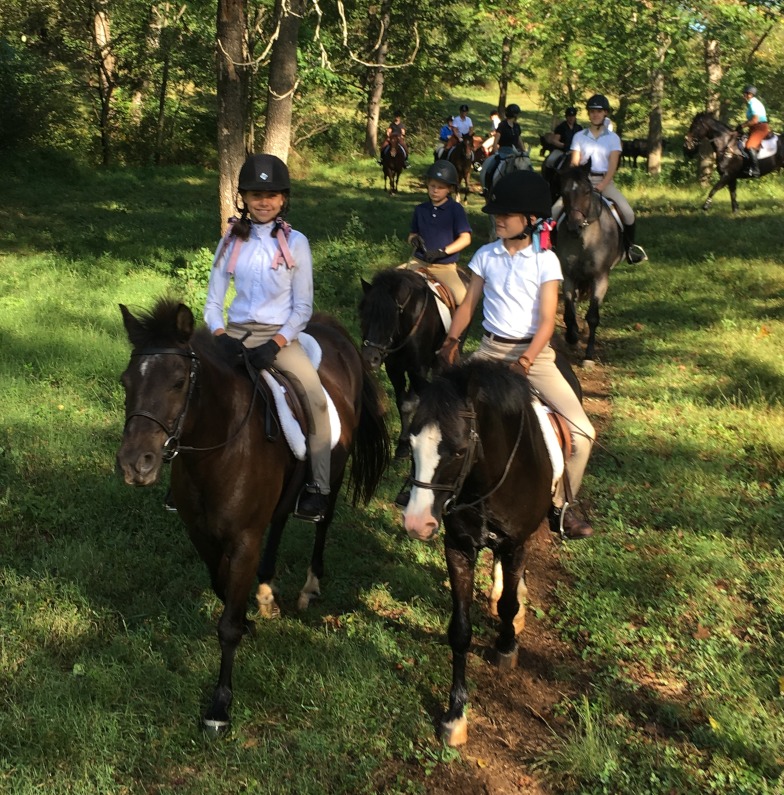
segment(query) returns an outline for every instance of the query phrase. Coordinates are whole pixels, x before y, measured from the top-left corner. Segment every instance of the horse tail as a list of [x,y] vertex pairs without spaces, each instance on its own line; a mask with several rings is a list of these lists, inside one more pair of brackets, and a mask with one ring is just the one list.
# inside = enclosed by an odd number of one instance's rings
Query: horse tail
[[355,434],[352,450],[349,486],[349,491],[353,505],[360,503],[367,504],[375,492],[384,473],[391,461],[391,444],[385,417],[386,415],[380,387],[367,365],[362,361],[362,380],[361,403],[358,426]]

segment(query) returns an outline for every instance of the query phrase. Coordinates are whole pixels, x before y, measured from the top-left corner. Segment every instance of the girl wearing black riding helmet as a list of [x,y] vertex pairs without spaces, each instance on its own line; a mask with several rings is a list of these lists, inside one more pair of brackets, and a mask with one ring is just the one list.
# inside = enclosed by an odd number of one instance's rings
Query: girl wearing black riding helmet
[[521,128],[517,122],[517,118],[521,111],[519,105],[512,103],[505,108],[505,118],[500,123],[494,134],[493,155],[486,160],[483,169],[484,174],[482,180],[487,192],[492,185],[494,174],[500,163],[508,157],[519,155],[523,152],[523,145],[521,139]]
[[[562,270],[558,258],[549,246],[550,189],[541,175],[528,171],[516,171],[501,178],[492,189],[483,211],[494,215],[499,239],[480,248],[468,264],[471,279],[465,300],[455,313],[448,336],[439,354],[449,366],[458,359],[458,338],[468,327],[481,298],[483,305],[483,336],[479,348],[471,357],[505,362],[525,376],[555,410],[566,418],[572,428],[572,455],[565,464],[572,494],[576,495],[579,490],[595,436],[595,432],[574,391],[555,364],[555,353],[550,344],[554,328]],[[550,528],[573,540],[593,535],[591,526],[568,507],[564,511],[565,491],[561,482],[554,496],[550,517]]]
[[[609,200],[615,204],[624,226],[623,237],[627,262],[638,263],[648,259],[644,249],[635,243],[635,214],[628,201],[615,184],[613,179],[619,165],[622,148],[621,141],[617,134],[606,127],[605,123],[610,111],[609,101],[604,95],[596,94],[588,99],[586,106],[589,116],[589,126],[573,136],[571,147],[571,166],[579,166],[590,162],[590,180],[596,190]],[[553,207],[553,214],[556,218],[563,206],[560,198]]]
[[[300,496],[294,515],[309,521],[321,521],[327,509],[330,480],[331,433],[326,399],[316,370],[298,340],[313,312],[313,281],[311,252],[307,238],[290,227],[284,219],[289,207],[290,179],[287,165],[274,155],[254,154],[247,158],[240,171],[238,183],[240,219],[232,219],[230,228],[217,248],[210,277],[203,318],[223,353],[232,363],[242,359],[244,347],[248,348],[247,359],[257,369],[267,369],[273,365],[290,378],[308,412],[309,435],[307,441],[312,478]],[[233,276],[236,292],[224,319],[225,299]]]

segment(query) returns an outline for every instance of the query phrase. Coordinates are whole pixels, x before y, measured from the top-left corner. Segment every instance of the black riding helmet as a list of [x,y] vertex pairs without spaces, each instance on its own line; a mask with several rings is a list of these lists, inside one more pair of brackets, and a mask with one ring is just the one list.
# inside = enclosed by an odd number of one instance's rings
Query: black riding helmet
[[577,115],[577,111],[576,107],[572,106],[566,108],[565,112],[565,116],[569,116],[572,115],[576,116]]
[[254,154],[247,157],[239,173],[238,186],[238,191],[257,191],[290,192],[290,181],[289,172],[286,164],[276,156],[269,154]]
[[459,111],[462,112],[464,112],[463,111],[467,113],[469,110],[469,108],[467,104],[463,104],[459,107]]
[[745,86],[742,93],[745,95],[746,94],[750,94],[756,97],[757,93],[757,88],[753,85],[749,85],[751,84]]
[[549,218],[551,214],[551,195],[549,186],[541,175],[532,171],[522,170],[513,172],[502,177],[493,187],[489,198],[482,211],[489,214],[499,214],[522,213],[526,215],[533,215],[539,218]]
[[595,94],[588,99],[586,103],[586,109],[590,110],[593,109],[602,109],[609,113],[610,111],[610,105],[608,99],[603,95],[599,94]]
[[443,182],[451,186],[457,187],[458,183],[458,177],[456,168],[450,161],[444,160],[438,160],[429,167],[426,173],[426,180],[435,179]]
[[506,118],[519,115],[521,110],[518,104],[512,103],[505,108],[505,114]]

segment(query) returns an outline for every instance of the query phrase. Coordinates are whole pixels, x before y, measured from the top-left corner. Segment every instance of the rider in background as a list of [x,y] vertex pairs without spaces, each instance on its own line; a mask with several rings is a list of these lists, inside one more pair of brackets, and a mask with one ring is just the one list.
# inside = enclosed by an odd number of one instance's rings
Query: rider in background
[[758,155],[762,140],[769,134],[770,130],[767,120],[766,108],[757,97],[757,88],[752,85],[746,85],[742,91],[746,104],[746,121],[738,125],[739,133],[745,125],[749,128],[749,134],[746,146],[750,162],[747,172],[748,177],[760,177]]
[[379,165],[383,165],[382,156],[387,153],[391,145],[392,135],[398,135],[398,144],[404,155],[405,160],[404,164],[404,168],[408,168],[409,166],[407,145],[405,143],[406,130],[402,122],[402,111],[396,110],[393,115],[393,120],[389,125],[386,131],[386,138],[381,148],[380,153],[381,157],[377,161]]
[[[243,341],[247,340],[247,361],[259,371],[273,366],[288,376],[300,396],[308,416],[309,432],[307,442],[312,480],[301,491],[294,515],[307,521],[318,522],[325,517],[330,489],[331,432],[327,401],[317,372],[298,339],[313,313],[313,283],[311,250],[307,238],[284,221],[289,207],[290,179],[287,165],[273,154],[255,154],[247,158],[239,173],[238,188],[242,203],[241,217],[235,220],[218,248],[211,271],[203,319],[228,360],[243,358]],[[227,311],[228,325],[224,319],[225,302],[232,278],[237,292]]]
[[487,159],[483,167],[486,173],[484,180],[485,190],[489,192],[495,171],[499,164],[508,157],[518,155],[523,152],[523,145],[521,139],[521,129],[516,120],[522,110],[517,104],[513,103],[505,107],[505,119],[501,121],[494,134],[494,143],[493,147],[494,155]]
[[467,115],[469,109],[467,104],[462,104],[459,109],[459,115],[452,118],[450,124],[452,131],[452,135],[446,145],[445,152],[448,158],[448,153],[465,135],[472,136],[474,129],[472,120]]
[[495,133],[501,122],[501,118],[499,113],[497,110],[493,110],[490,114],[490,119],[492,127],[488,134],[488,137],[482,142],[482,147],[485,151],[487,157],[492,153],[495,142]]
[[[586,103],[589,119],[589,126],[574,135],[571,146],[571,166],[583,165],[591,161],[590,179],[595,189],[615,204],[624,226],[623,237],[627,261],[631,263],[638,263],[648,259],[647,255],[641,246],[635,244],[635,215],[630,205],[613,181],[614,175],[619,165],[622,148],[619,136],[607,128],[605,121],[610,111],[609,101],[604,95],[594,94]],[[560,198],[553,207],[553,216],[556,220],[562,209],[562,203]]]
[[[572,455],[565,463],[572,494],[578,493],[592,448],[595,432],[577,396],[556,365],[555,352],[550,343],[555,327],[560,281],[563,277],[560,262],[543,235],[543,222],[550,218],[550,189],[542,176],[531,171],[515,171],[500,178],[492,190],[482,212],[494,214],[499,239],[478,249],[468,265],[471,276],[466,298],[455,313],[449,333],[438,355],[450,366],[458,359],[459,336],[468,328],[473,314],[481,299],[483,306],[483,338],[472,358],[504,362],[525,376],[548,404],[565,417],[573,431]],[[566,497],[563,480],[557,488],[549,515],[550,529],[572,539],[584,538],[594,534],[590,524],[568,507],[563,510]]]
[[429,200],[414,207],[408,242],[415,247],[413,257],[402,266],[412,270],[426,268],[435,279],[445,285],[452,293],[458,306],[465,297],[465,286],[457,271],[458,253],[471,244],[471,229],[463,206],[454,200],[452,196],[458,185],[458,175],[454,165],[447,160],[439,160],[430,166],[426,174],[426,180]]
[[584,128],[576,121],[577,111],[575,107],[571,106],[565,109],[565,119],[557,125],[553,131],[553,137],[552,144],[554,148],[547,157],[544,164],[545,168],[555,169],[560,158],[566,153],[570,151],[572,141],[575,134]]

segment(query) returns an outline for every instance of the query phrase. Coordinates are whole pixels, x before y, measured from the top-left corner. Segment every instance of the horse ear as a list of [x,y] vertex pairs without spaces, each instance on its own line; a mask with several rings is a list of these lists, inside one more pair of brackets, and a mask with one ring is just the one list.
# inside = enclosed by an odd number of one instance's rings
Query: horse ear
[[367,293],[371,288],[371,284],[361,277],[360,279],[363,290],[363,293]]
[[138,339],[143,329],[140,323],[125,305],[119,303],[119,308],[123,318],[123,323],[129,340],[133,345],[134,339]]
[[183,342],[188,342],[193,334],[194,322],[194,318],[191,309],[182,303],[178,305],[176,317],[176,326],[178,334],[178,341]]
[[587,161],[583,166],[583,170],[589,173],[590,173],[591,167],[592,158],[590,156]]

